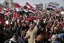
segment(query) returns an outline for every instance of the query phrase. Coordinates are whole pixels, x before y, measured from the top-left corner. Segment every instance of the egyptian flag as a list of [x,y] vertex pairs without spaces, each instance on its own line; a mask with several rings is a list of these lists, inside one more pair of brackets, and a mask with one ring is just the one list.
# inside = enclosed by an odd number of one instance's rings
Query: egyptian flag
[[20,17],[16,11],[13,13],[13,18],[19,18]]
[[25,5],[23,10],[26,12],[28,12],[28,7]]
[[14,3],[14,6],[17,12],[21,11],[21,7],[18,3]]
[[34,12],[35,10],[36,9],[27,2],[26,3],[25,7],[24,5],[25,10],[29,11],[30,12]]
[[36,20],[39,18],[37,17],[33,17],[31,18],[26,18],[27,21],[31,21]]
[[5,12],[6,17],[7,16],[11,15],[11,12],[7,11],[8,12]]
[[4,11],[9,11],[10,13],[11,9],[10,8],[4,7],[3,8]]
[[51,4],[49,4],[48,7],[51,8],[56,8],[56,6]]
[[56,6],[51,4],[48,4],[47,9],[47,10],[51,10],[56,9]]
[[35,9],[33,8],[29,8],[29,12],[35,13]]
[[33,8],[27,1],[26,4],[29,8]]

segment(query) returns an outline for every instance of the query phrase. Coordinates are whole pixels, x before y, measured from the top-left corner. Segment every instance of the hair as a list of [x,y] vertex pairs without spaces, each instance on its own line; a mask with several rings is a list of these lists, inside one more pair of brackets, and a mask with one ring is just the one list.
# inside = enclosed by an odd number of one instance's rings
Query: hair
[[12,35],[18,37],[18,35],[19,34],[15,33]]
[[13,35],[13,39],[14,37],[17,42],[18,39],[18,35],[19,34],[15,33]]

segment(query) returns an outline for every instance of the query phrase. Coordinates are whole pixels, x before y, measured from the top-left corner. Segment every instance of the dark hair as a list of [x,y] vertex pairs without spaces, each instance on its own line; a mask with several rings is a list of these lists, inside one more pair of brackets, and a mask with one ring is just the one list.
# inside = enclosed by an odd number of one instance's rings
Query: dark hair
[[12,38],[15,38],[16,42],[18,39],[18,34],[16,33],[13,34],[14,37]]
[[12,35],[18,37],[18,35],[19,34],[15,33]]

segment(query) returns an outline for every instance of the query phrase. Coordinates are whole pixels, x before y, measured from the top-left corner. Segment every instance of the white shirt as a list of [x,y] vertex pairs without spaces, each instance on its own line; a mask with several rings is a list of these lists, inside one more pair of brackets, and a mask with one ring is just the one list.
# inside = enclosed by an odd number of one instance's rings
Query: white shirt
[[30,30],[30,28],[27,32],[26,37],[30,36],[29,40],[28,38],[28,43],[35,43],[35,39],[36,35],[38,29],[36,25],[33,30]]

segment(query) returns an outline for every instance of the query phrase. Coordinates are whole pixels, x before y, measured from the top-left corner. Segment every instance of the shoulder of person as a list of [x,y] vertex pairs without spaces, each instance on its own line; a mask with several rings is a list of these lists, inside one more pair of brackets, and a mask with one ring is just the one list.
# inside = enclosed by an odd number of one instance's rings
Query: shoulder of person
[[9,39],[4,42],[5,43],[9,43],[10,39]]

